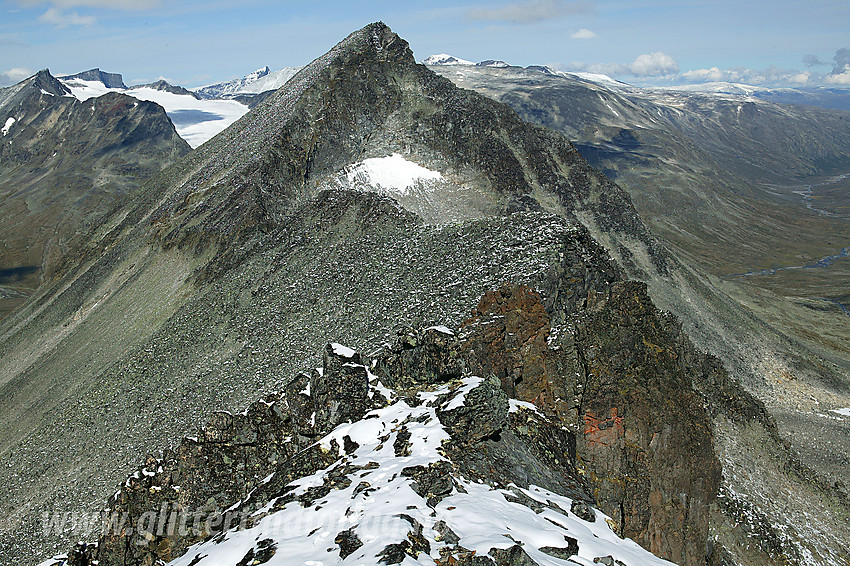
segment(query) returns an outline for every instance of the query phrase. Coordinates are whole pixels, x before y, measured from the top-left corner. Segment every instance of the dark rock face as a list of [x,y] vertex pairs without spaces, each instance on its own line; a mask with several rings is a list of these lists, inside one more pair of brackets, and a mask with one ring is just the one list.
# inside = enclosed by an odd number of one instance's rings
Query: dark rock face
[[387,385],[392,387],[424,383],[435,383],[448,381],[460,377],[463,372],[464,366],[460,354],[458,341],[454,334],[445,332],[434,327],[425,330],[405,329],[399,331],[400,336],[396,343],[385,350],[376,362],[373,372],[384,380]]
[[341,422],[357,420],[365,411],[369,405],[368,394],[369,387],[366,368],[362,365],[360,355],[352,351],[350,355],[346,350],[335,350],[333,345],[329,345],[325,348],[323,369],[321,373],[314,371],[310,383],[310,394],[314,401],[316,432],[321,435],[325,434]]
[[500,388],[499,380],[493,379],[486,381],[465,395],[464,404],[454,408],[450,407],[436,412],[440,420],[453,437],[473,443],[498,435],[506,425],[508,413],[508,398]]
[[699,564],[705,562],[709,505],[716,499],[721,469],[711,442],[711,423],[695,386],[703,380],[703,367],[681,362],[679,336],[666,330],[665,321],[648,299],[642,283],[616,282],[590,295],[593,300],[565,317],[572,333],[553,337],[550,319],[539,294],[527,288],[509,284],[485,295],[463,333],[468,336],[466,355],[471,367],[500,377],[503,389],[521,400],[533,402],[544,411],[556,415],[575,430],[577,465],[586,478],[601,509],[616,521],[618,532],[639,542],[656,554],[682,564]]
[[699,378],[699,368],[683,366],[673,338],[646,294],[645,287],[638,283],[621,283],[614,286],[608,300],[587,312],[587,318],[577,328],[575,340],[585,370],[581,406],[583,433],[577,437],[577,449],[582,467],[595,487],[594,493],[602,509],[618,522],[622,534],[634,539],[655,553],[682,564],[698,564],[705,561],[709,506],[715,499],[720,480],[720,466],[712,445],[712,424],[693,385]]
[[123,84],[123,78],[121,74],[104,72],[97,68],[95,68],[72,75],[62,76],[61,78],[66,80],[81,79],[87,81],[97,81],[101,82],[106,86],[110,88],[119,88],[124,89],[128,88]]

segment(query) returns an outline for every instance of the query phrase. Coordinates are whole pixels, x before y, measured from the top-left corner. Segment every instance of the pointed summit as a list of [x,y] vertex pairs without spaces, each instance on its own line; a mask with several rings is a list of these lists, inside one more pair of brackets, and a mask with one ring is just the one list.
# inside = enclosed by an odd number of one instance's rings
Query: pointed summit
[[270,73],[270,69],[268,66],[264,66],[264,67],[255,71],[244,77],[244,80],[249,81],[254,81],[266,76]]
[[[347,175],[365,160],[387,158],[396,154],[443,179],[433,186],[441,192],[425,196],[415,190],[393,195],[406,209],[430,223],[442,223],[529,210],[550,209],[553,197],[568,214],[582,209],[597,226],[617,229],[640,241],[657,262],[648,231],[637,219],[629,197],[596,171],[591,170],[568,141],[550,131],[524,123],[510,107],[458,87],[416,62],[408,43],[380,21],[357,30],[299,72],[237,122],[198,149],[186,163],[186,169],[176,176],[182,182],[165,187],[164,208],[156,214],[171,243],[187,243],[186,239],[225,243],[223,249],[233,249],[232,241],[259,231],[274,229],[292,215],[296,205],[319,194],[323,189],[344,187],[376,189],[357,175]],[[192,200],[189,195],[202,191],[206,197]]]
[[40,89],[42,93],[45,93],[54,96],[64,96],[70,94],[70,90],[51,74],[48,69],[43,69],[31,78],[33,86]]

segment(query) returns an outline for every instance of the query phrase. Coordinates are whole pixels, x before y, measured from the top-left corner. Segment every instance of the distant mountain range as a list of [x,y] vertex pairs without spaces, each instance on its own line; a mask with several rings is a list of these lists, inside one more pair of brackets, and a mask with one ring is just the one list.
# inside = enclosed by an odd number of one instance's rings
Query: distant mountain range
[[226,98],[242,94],[258,94],[280,88],[293,76],[299,71],[301,67],[287,67],[273,72],[266,66],[241,78],[193,89],[200,97],[205,99]]
[[[573,71],[564,71],[543,65],[526,66],[525,70],[538,71],[545,74],[567,77],[575,77],[612,87],[622,87],[634,90],[662,90],[708,94],[749,96],[771,102],[784,104],[805,105],[844,110],[850,110],[850,89],[846,88],[817,87],[811,88],[777,88],[749,85],[740,83],[718,82],[672,85],[668,87],[636,87],[603,74]],[[450,66],[505,67],[520,69],[503,61],[487,60],[476,63],[444,53],[430,56],[421,61],[427,66],[444,67]]]

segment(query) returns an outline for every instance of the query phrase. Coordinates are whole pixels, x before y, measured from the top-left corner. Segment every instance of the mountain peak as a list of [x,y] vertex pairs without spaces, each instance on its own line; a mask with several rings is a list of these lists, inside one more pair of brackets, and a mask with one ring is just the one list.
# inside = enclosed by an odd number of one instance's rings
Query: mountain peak
[[42,69],[35,75],[31,79],[33,86],[40,89],[42,93],[54,96],[63,96],[70,94],[70,90],[66,87],[56,78],[52,75],[48,69]]
[[425,65],[429,66],[446,65],[446,66],[453,65],[467,65],[471,66],[476,64],[471,61],[461,59],[446,53],[442,53],[429,56],[421,62]]
[[244,77],[243,80],[248,81],[254,81],[261,78],[266,76],[270,73],[270,69],[267,65],[249,74]]
[[111,88],[126,89],[127,87],[123,82],[123,78],[121,74],[101,71],[98,67],[72,75],[59,76],[60,79],[69,80],[77,79],[87,81],[95,81],[103,83],[106,87]]

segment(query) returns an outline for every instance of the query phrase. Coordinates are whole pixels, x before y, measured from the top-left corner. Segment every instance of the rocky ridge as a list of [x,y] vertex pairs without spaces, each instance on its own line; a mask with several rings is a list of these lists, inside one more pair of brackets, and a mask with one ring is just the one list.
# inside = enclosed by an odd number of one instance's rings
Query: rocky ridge
[[[620,303],[623,296],[641,297],[640,286],[607,283],[575,288],[574,305],[545,309],[541,296],[527,287],[507,284],[485,295],[475,312],[458,333],[444,326],[400,330],[394,344],[382,347],[371,360],[337,343],[325,346],[322,367],[295,376],[280,393],[266,395],[242,413],[215,412],[197,437],[185,437],[175,450],[146,460],[109,501],[103,535],[97,544],[79,544],[68,557],[44,564],[123,564],[220,564],[229,558],[247,563],[275,563],[275,556],[300,562],[340,557],[343,563],[399,563],[412,557],[418,563],[455,564],[555,564],[553,557],[583,564],[666,564],[616,535],[635,537],[655,552],[685,564],[705,564],[708,522],[705,507],[715,499],[719,466],[711,450],[711,430],[701,402],[682,407],[682,429],[668,429],[641,416],[639,399],[682,401],[681,395],[695,399],[690,366],[678,380],[615,379],[614,388],[632,387],[632,401],[608,394],[597,380],[611,374],[591,365],[584,376],[566,370],[567,360],[587,357],[595,347],[574,335],[553,335],[549,313],[582,329],[585,308],[597,312],[610,330],[621,327],[614,312],[656,320],[657,312]],[[489,371],[476,376],[475,368],[519,355],[525,361],[522,380]],[[581,398],[605,406],[615,424],[592,423],[595,408],[583,408]],[[556,394],[569,390],[580,406],[565,411],[560,399],[540,393],[541,388]],[[640,368],[643,358],[624,360],[621,368]],[[680,486],[664,485],[671,480],[686,486],[689,496],[673,495]],[[670,336],[658,330],[654,340],[665,347]],[[649,481],[656,477],[644,490],[628,485],[636,481]],[[655,467],[653,475],[634,467],[641,463]],[[592,509],[597,507],[616,511],[611,517]],[[561,366],[555,374],[544,370],[554,363]],[[648,334],[644,326],[627,333]],[[658,364],[675,367],[662,356]],[[645,426],[658,431],[647,437]]]

